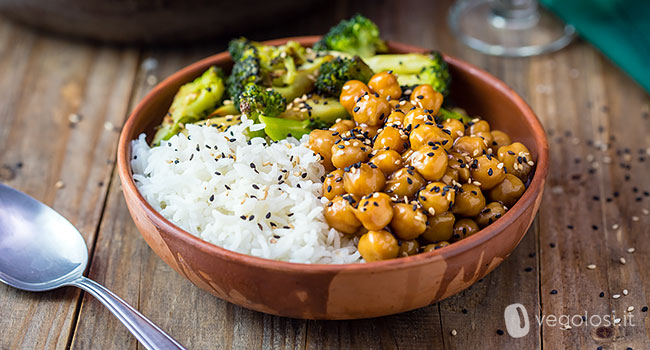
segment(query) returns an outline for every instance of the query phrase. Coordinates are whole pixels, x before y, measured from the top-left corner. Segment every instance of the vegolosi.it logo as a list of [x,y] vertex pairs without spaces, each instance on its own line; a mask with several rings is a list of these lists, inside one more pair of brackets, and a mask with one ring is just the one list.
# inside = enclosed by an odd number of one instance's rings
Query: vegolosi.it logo
[[[591,315],[586,311],[582,314],[578,314],[570,315],[566,314],[558,315],[549,314],[535,315],[536,322],[540,327],[543,325],[550,327],[560,326],[562,330],[567,330],[576,327],[588,326],[593,327],[598,327],[603,326],[608,327],[612,325],[625,326],[635,326],[633,319],[634,315],[629,313],[623,314],[622,318],[616,317],[616,313],[613,309],[611,314],[602,315],[596,314]],[[521,303],[514,303],[506,307],[504,311],[504,317],[507,333],[514,338],[520,338],[526,336],[530,330],[530,321],[527,310]]]
[[526,308],[522,304],[517,303],[506,306],[504,313],[504,317],[507,331],[510,336],[514,338],[519,338],[524,336],[528,334],[530,330],[530,324],[528,314]]

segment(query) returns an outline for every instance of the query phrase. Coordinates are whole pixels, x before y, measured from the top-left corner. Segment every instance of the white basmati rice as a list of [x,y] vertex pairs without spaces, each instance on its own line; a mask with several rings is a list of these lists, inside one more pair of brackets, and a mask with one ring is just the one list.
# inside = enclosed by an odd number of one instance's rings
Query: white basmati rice
[[304,145],[308,135],[300,142],[293,138],[269,144],[262,138],[247,139],[243,132],[248,126],[253,130],[264,127],[244,118],[242,122],[221,133],[215,127],[187,125],[187,135],[178,134],[158,147],[150,148],[143,134],[132,142],[132,166],[137,187],[148,202],[165,217],[188,232],[206,241],[233,251],[265,258],[302,263],[348,263],[361,261],[354,240],[329,227],[323,216],[323,202],[319,199],[324,171],[317,155]]

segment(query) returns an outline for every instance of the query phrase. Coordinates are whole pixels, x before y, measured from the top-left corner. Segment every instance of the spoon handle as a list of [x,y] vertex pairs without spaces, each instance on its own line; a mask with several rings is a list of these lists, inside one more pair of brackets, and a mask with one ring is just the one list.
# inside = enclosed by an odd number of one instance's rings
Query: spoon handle
[[71,284],[82,289],[94,296],[108,308],[128,329],[146,348],[151,350],[164,349],[180,349],[185,350],[184,347],[138,311],[112,292],[100,284],[83,276],[69,284]]

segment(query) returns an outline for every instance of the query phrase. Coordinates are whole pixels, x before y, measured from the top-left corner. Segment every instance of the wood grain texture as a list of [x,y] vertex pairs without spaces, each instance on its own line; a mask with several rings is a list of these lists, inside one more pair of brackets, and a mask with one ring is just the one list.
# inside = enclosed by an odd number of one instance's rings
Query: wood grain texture
[[[0,29],[0,91],[4,97],[0,109],[0,181],[28,193],[52,206],[77,226],[91,247],[102,212],[107,190],[105,185],[113,169],[115,146],[118,134],[115,130],[106,133],[103,125],[107,122],[119,123],[126,111],[137,60],[137,52],[67,42],[54,38],[40,37],[16,27],[1,23]],[[80,292],[69,288],[43,294],[25,293],[0,285],[0,348],[65,348],[75,324]],[[81,122],[71,128],[68,117],[72,112],[84,116]],[[62,188],[55,186],[61,180]]]
[[[128,214],[116,175],[112,173],[117,133],[104,130],[106,120],[119,127],[132,107],[159,80],[192,61],[224,49],[229,38],[217,39],[204,46],[131,49],[92,46],[36,35],[0,21],[0,160],[0,180],[36,196],[59,210],[79,228],[94,249],[89,275],[117,293],[189,348],[335,349],[431,348],[440,349],[597,349],[650,349],[650,320],[642,308],[650,303],[650,211],[650,162],[650,96],[588,44],[580,41],[555,54],[526,59],[506,59],[483,56],[463,46],[452,37],[445,23],[449,2],[411,2],[336,1],[314,18],[303,18],[290,25],[241,33],[258,40],[291,35],[322,33],[335,21],[361,11],[376,21],[387,39],[441,50],[475,64],[503,80],[529,102],[547,129],[551,146],[551,171],[539,216],[519,246],[501,266],[470,289],[437,304],[418,310],[381,318],[352,321],[302,321],[261,314],[226,303],[193,286],[156,257],[138,233]],[[94,299],[69,288],[45,294],[29,294],[0,285],[0,349],[30,348],[119,349],[139,348],[139,344],[113,316]],[[536,317],[552,315],[607,315],[614,310],[621,319],[630,305],[633,325],[566,328],[538,324]],[[529,335],[518,339],[496,333],[505,330],[503,311],[512,302],[526,306],[532,327]],[[70,113],[82,114],[82,122],[70,129],[67,118]],[[66,186],[57,191],[54,185],[60,179]]]

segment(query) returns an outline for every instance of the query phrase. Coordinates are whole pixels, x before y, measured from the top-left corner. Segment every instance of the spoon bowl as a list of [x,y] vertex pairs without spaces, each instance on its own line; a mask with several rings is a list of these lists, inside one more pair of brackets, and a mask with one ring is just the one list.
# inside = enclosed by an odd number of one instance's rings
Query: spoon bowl
[[185,349],[181,345],[135,309],[109,290],[98,283],[83,276],[88,262],[88,252],[84,239],[80,233],[68,220],[51,208],[31,197],[0,183],[0,281],[15,288],[30,291],[45,291],[64,286],[75,286],[81,288],[98,299],[122,322],[147,349]]
[[81,277],[86,268],[88,260],[88,252],[84,239],[75,227],[61,215],[42,203],[22,193],[7,186],[0,184],[0,281],[16,288],[31,291],[44,291],[54,289],[71,282]]

